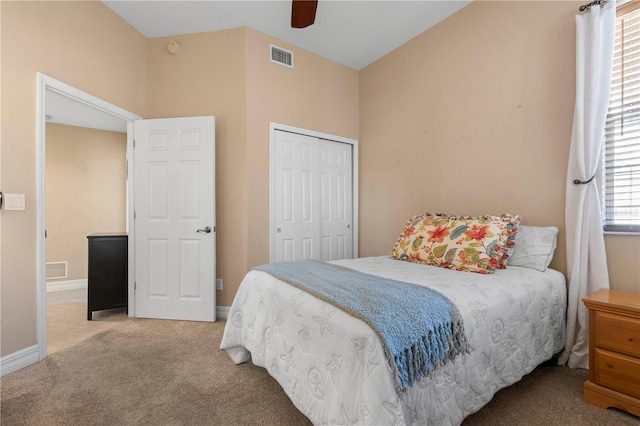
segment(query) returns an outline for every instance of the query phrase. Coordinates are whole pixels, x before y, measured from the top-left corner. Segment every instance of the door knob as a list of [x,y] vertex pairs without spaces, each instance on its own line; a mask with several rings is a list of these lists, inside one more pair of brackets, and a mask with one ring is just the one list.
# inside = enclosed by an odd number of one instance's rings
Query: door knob
[[210,233],[212,229],[211,228],[210,226],[207,226],[203,229],[199,229],[195,232],[199,233],[202,232],[206,233]]

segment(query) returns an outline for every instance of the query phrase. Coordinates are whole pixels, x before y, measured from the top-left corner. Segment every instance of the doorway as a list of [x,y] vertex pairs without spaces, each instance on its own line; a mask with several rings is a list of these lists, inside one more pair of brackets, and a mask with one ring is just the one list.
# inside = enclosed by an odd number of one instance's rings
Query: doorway
[[[46,278],[46,165],[46,131],[47,115],[56,117],[57,122],[74,126],[113,130],[114,127],[127,132],[127,158],[132,158],[132,139],[130,130],[132,122],[142,118],[136,115],[80,90],[38,72],[37,80],[36,155],[36,190],[37,232],[36,236],[37,258],[37,327],[38,355],[40,360],[47,357],[47,309]],[[133,232],[132,210],[128,207],[132,204],[132,179],[128,179],[126,191],[126,232]],[[129,280],[131,283],[133,271],[133,256],[129,257]],[[132,162],[127,161],[127,174],[131,176]],[[130,239],[130,251],[132,254],[132,243]],[[128,315],[134,316],[131,310]],[[129,286],[131,292],[133,286]]]
[[[83,321],[87,316],[89,291],[88,286],[88,236],[97,233],[124,233],[126,229],[126,127],[124,132],[74,126],[59,123],[54,108],[48,108],[46,130],[46,224],[47,332],[47,351],[48,355],[74,345],[119,322],[127,319],[125,308],[102,310],[95,312],[94,321]],[[126,276],[121,282],[122,298],[126,293]]]

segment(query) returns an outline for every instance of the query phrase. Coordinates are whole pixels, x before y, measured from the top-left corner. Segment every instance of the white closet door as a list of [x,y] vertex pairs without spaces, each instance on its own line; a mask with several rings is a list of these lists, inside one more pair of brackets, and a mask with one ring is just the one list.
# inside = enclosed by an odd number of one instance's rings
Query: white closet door
[[273,261],[285,261],[309,259],[333,260],[353,257],[353,188],[352,145],[284,131],[276,131],[273,150],[272,175],[274,242]]
[[348,259],[353,257],[352,204],[352,146],[344,143],[320,139],[320,226],[320,260],[328,260]]
[[301,260],[314,258],[318,259],[320,246],[319,241],[318,199],[319,187],[319,164],[318,157],[319,147],[317,138],[292,133],[277,131],[276,142],[274,156],[274,177],[273,181],[275,200],[275,258],[279,261]]

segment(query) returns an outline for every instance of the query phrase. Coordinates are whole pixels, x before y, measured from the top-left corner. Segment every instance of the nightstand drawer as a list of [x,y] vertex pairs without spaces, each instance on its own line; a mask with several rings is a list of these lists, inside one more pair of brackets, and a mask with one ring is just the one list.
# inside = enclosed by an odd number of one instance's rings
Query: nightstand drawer
[[595,358],[597,375],[596,379],[598,384],[623,393],[636,398],[640,398],[640,359],[635,358],[596,348],[595,353]]
[[633,356],[640,357],[640,319],[628,317],[602,312],[596,312],[596,346],[598,347]]

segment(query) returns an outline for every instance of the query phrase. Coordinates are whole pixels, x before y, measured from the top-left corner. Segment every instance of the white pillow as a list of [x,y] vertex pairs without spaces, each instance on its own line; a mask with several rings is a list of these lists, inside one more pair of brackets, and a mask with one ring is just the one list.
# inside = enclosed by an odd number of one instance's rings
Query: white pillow
[[557,245],[558,228],[554,226],[541,227],[520,225],[516,234],[513,252],[508,259],[507,266],[513,265],[535,269],[544,272],[550,264]]

